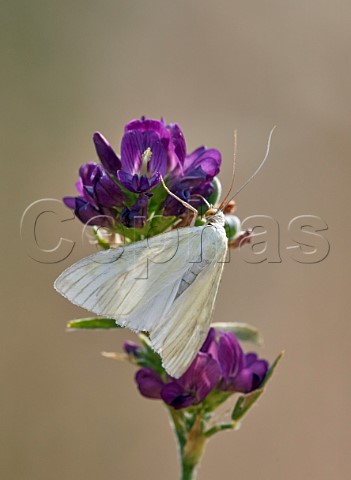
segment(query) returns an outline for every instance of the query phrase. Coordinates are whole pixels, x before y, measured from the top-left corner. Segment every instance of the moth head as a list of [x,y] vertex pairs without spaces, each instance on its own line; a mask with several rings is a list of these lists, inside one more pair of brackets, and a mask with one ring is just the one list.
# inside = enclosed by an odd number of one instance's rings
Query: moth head
[[223,213],[221,209],[217,208],[212,208],[212,207],[206,211],[205,214],[206,223],[208,224],[215,225],[219,225],[224,226],[225,222],[225,218]]
[[211,207],[205,212],[205,216],[207,219],[207,217],[215,215],[217,212],[219,210],[212,207]]

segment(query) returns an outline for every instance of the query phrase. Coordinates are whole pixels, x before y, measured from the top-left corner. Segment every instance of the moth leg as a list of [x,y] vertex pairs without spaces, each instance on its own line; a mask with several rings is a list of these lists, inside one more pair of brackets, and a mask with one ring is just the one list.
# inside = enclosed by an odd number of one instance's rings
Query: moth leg
[[177,200],[185,207],[190,210],[194,213],[190,226],[194,226],[198,213],[197,209],[196,209],[191,205],[178,197],[178,196],[171,192],[165,183],[162,176],[160,176],[161,181],[164,188],[168,194]]

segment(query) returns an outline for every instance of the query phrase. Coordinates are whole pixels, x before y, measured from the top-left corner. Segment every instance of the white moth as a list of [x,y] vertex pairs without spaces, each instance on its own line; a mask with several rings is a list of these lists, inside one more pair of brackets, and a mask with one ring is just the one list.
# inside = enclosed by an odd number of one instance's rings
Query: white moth
[[[99,252],[77,262],[62,273],[55,282],[54,286],[57,291],[73,303],[99,315],[115,319],[116,323],[137,332],[145,331],[149,333],[151,344],[155,351],[160,354],[165,369],[169,375],[178,378],[186,371],[204,342],[209,330],[216,297],[228,249],[228,241],[224,227],[225,217],[220,208],[208,210],[205,215],[206,223],[202,226],[191,226],[174,230],[125,246]],[[236,195],[249,183],[262,167],[268,156],[273,128],[270,133],[265,157],[256,171],[235,194]],[[161,179],[166,190],[197,215],[196,209],[180,199],[169,191]]]
[[206,224],[198,227],[191,226],[175,230],[125,246],[99,252],[77,262],[62,273],[54,283],[55,289],[73,303],[97,314],[115,319],[117,323],[136,332],[145,331],[149,332],[152,347],[160,354],[165,369],[171,376],[178,378],[185,372],[201,347],[208,333],[215,301],[224,264],[226,258],[228,241],[224,227],[224,215],[221,210],[208,210],[206,218]]

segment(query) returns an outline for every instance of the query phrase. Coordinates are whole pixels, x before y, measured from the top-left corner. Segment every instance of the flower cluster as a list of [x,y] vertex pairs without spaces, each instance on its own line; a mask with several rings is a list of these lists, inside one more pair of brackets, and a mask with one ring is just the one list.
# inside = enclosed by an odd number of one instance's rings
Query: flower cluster
[[[217,177],[221,164],[220,151],[202,146],[188,154],[184,137],[179,125],[142,117],[128,123],[125,127],[118,156],[106,139],[98,132],[92,136],[100,163],[91,162],[80,166],[79,179],[76,185],[78,196],[64,198],[65,205],[73,210],[80,221],[93,227],[98,242],[102,248],[110,248],[121,241],[134,242],[189,223],[186,209],[179,199],[191,204],[202,213],[202,207],[208,203],[214,205],[219,200],[221,187]],[[245,353],[238,340],[244,340],[259,343],[260,338],[256,329],[246,324],[232,323],[220,323],[210,329],[202,347],[185,373],[178,380],[169,376],[163,367],[161,358],[152,348],[147,334],[139,333],[141,345],[129,341],[124,343],[124,353],[104,353],[107,357],[127,360],[139,367],[135,377],[140,392],[144,397],[162,400],[167,408],[178,440],[182,479],[189,480],[193,478],[207,439],[220,431],[235,428],[262,394],[266,384],[281,357],[277,357],[270,367],[266,360],[258,358],[256,353]],[[235,202],[231,201],[223,208],[228,245],[233,248],[249,241],[251,232],[241,232],[240,220],[234,214]],[[119,328],[114,318],[100,317],[70,321],[68,325],[69,329],[110,329]],[[235,392],[240,394],[234,404],[229,421],[223,422],[214,415],[214,411]],[[162,177],[168,188],[178,199],[170,195],[161,183]],[[196,226],[205,221],[197,218]]]
[[[105,227],[118,230],[119,225],[131,228],[142,228],[147,220],[153,216],[174,217],[174,221],[185,212],[185,207],[178,201],[166,193],[161,184],[161,176],[165,178],[168,188],[180,198],[200,208],[202,202],[199,196],[216,201],[217,185],[215,178],[219,171],[221,163],[221,155],[218,150],[200,147],[188,155],[184,136],[178,123],[165,124],[164,119],[160,121],[143,117],[139,120],[133,120],[125,126],[119,157],[101,133],[96,132],[93,137],[97,154],[101,163],[90,162],[81,166],[79,170],[79,179],[76,185],[78,197],[64,197],[64,203],[74,211],[79,220],[92,226]],[[169,227],[169,220],[164,224]]]
[[147,398],[161,399],[168,405],[176,409],[181,409],[200,404],[212,392],[216,392],[217,397],[222,394],[226,397],[231,393],[237,392],[247,394],[259,388],[266,376],[269,366],[267,360],[259,359],[255,353],[244,353],[238,339],[232,332],[220,331],[211,328],[205,342],[187,371],[178,379],[174,379],[161,370],[157,358],[153,358],[148,348],[143,347],[131,342],[125,342],[124,350],[132,361],[142,367],[136,374],[136,380],[140,393]]

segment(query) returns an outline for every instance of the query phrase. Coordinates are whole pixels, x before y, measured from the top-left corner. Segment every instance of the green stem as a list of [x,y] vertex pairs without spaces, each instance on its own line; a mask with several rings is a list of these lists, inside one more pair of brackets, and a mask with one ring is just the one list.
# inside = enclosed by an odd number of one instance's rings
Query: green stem
[[213,427],[205,432],[205,436],[208,438],[221,431],[227,430],[231,430],[235,429],[236,425],[237,425],[236,422],[232,422],[228,423],[224,423],[218,424]]
[[195,480],[196,478],[196,465],[188,464],[183,461],[181,465],[181,480]]
[[202,417],[201,413],[194,414],[194,420],[189,428],[189,422],[187,422],[183,411],[177,411],[171,408],[169,409],[178,442],[178,448],[181,476],[181,480],[195,480],[196,476],[196,471],[203,453],[207,438],[204,434],[202,427]]

